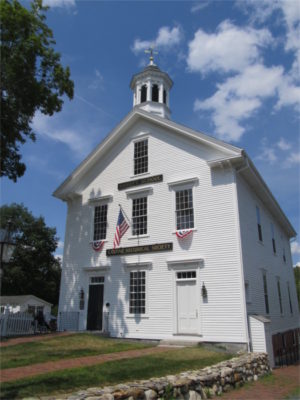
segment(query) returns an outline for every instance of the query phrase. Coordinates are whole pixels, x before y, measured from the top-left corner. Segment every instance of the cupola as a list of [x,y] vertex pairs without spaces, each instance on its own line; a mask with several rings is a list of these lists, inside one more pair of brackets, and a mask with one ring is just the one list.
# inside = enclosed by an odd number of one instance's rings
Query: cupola
[[169,92],[173,85],[173,82],[167,73],[161,71],[153,61],[153,49],[150,49],[150,61],[149,65],[145,67],[143,71],[134,75],[131,80],[130,87],[133,92],[133,107],[138,107],[146,111],[168,119],[170,119],[171,112],[169,106]]

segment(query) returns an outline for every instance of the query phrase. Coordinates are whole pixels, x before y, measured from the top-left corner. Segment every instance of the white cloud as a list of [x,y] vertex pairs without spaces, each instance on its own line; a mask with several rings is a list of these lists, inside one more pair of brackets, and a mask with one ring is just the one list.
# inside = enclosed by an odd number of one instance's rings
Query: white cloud
[[276,143],[277,147],[281,150],[286,151],[290,149],[291,149],[291,144],[284,139],[285,138],[280,138],[280,140]]
[[43,1],[44,5],[49,6],[53,8],[56,7],[61,7],[59,8],[65,7],[69,7],[67,8],[73,7],[76,5],[75,2],[75,0],[45,0]]
[[136,54],[147,49],[151,46],[153,46],[158,49],[162,48],[166,51],[177,45],[182,41],[183,37],[182,31],[180,27],[176,26],[172,28],[166,26],[160,28],[155,39],[151,40],[144,40],[136,39],[131,49]]
[[188,69],[193,72],[199,72],[203,74],[214,71],[220,72],[241,71],[250,64],[258,63],[260,59],[260,48],[269,45],[272,41],[272,34],[266,29],[262,29],[258,30],[250,27],[243,28],[233,25],[230,21],[226,20],[219,25],[216,33],[207,33],[200,29],[195,33],[194,38],[189,44],[189,49],[187,61]]
[[98,69],[95,69],[95,77],[92,82],[88,85],[88,88],[94,90],[101,88],[102,88],[103,84],[103,77],[101,73]]
[[287,142],[284,138],[280,138],[279,142],[273,143],[268,143],[266,139],[267,138],[263,138],[259,151],[261,152],[257,155],[254,159],[263,161],[271,165],[277,162],[277,166],[282,169],[292,168],[300,164],[300,151],[298,152],[294,151],[295,146],[293,143]]
[[64,242],[62,241],[58,241],[57,246],[58,249],[62,249],[64,246]]
[[274,67],[268,68],[260,64],[248,66],[243,72],[229,78],[223,83],[217,86],[217,90],[212,97],[202,100],[197,99],[194,104],[194,111],[204,110],[212,112],[212,119],[215,126],[217,135],[224,140],[238,141],[246,130],[242,125],[244,121],[252,116],[261,107],[262,99],[272,96],[275,94],[281,81],[283,72],[282,67]]
[[286,159],[284,163],[284,167],[287,168],[288,168],[292,167],[296,165],[300,165],[300,150],[297,154],[297,152],[291,152]]
[[90,151],[91,145],[84,134],[82,132],[78,132],[72,129],[55,127],[55,122],[54,117],[49,117],[42,114],[39,111],[34,117],[32,122],[32,126],[35,132],[40,135],[45,137],[51,140],[62,143],[69,147],[72,152],[79,158],[81,158],[87,154]]
[[291,251],[293,255],[300,254],[300,243],[296,241],[293,241],[291,244]]
[[191,8],[191,12],[194,13],[195,13],[207,7],[208,5],[209,7],[210,2],[208,1],[199,1],[195,3]]

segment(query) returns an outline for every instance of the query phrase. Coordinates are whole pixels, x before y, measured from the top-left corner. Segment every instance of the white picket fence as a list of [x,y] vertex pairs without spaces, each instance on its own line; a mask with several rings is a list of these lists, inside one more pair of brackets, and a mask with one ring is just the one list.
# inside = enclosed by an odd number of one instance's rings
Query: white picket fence
[[6,309],[3,314],[0,315],[0,336],[2,337],[17,336],[35,334],[35,328],[34,319],[32,315],[27,313],[11,313]]

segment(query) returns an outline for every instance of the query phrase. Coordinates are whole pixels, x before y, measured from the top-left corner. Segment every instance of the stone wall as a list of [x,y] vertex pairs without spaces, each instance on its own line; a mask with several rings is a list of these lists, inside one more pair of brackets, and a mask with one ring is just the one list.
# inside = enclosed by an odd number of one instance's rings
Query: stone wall
[[270,372],[268,357],[266,353],[248,353],[200,370],[187,371],[176,375],[172,375],[160,378],[127,383],[109,387],[97,388],[91,388],[87,390],[79,392],[66,398],[70,400],[134,400],[140,399],[147,400],[170,400],[174,399],[189,400],[197,400],[206,399],[241,386],[246,382],[256,380],[261,376]]

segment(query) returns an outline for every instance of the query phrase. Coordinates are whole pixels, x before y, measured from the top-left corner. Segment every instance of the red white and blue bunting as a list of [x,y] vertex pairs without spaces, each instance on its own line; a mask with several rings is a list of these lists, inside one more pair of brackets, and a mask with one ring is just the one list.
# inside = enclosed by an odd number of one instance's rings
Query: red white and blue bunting
[[189,234],[193,232],[193,230],[191,229],[183,229],[185,230],[180,230],[176,231],[176,235],[179,239],[183,239],[187,237]]
[[93,251],[94,250],[97,252],[101,251],[104,245],[104,241],[93,241],[92,244]]

